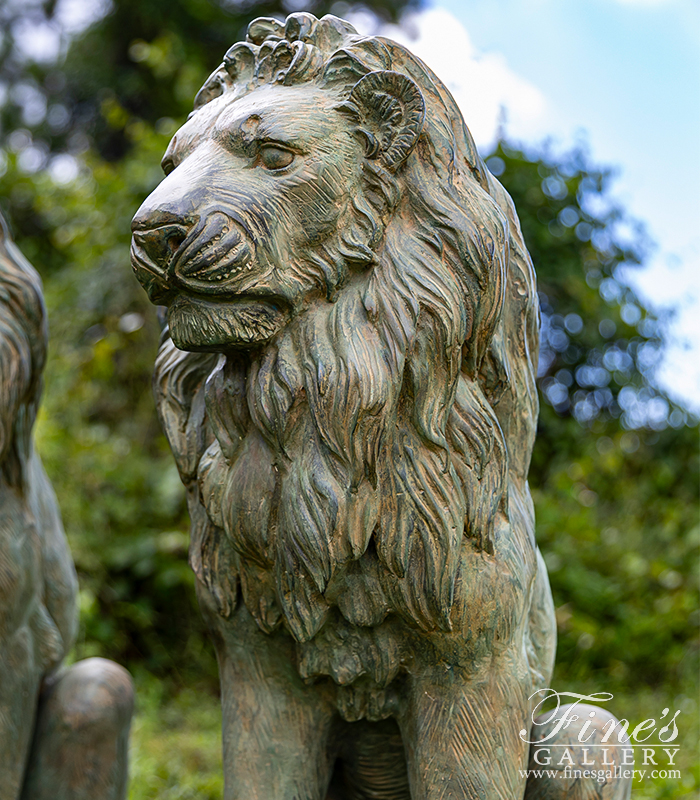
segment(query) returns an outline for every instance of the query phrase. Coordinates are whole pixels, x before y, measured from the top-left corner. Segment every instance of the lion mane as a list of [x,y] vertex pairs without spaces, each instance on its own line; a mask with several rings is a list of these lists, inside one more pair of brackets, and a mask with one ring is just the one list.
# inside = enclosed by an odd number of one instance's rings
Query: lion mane
[[4,219],[0,215],[0,410],[0,469],[7,485],[23,491],[27,480],[27,468],[31,452],[31,437],[41,391],[41,377],[46,355],[47,325],[39,275],[22,255],[11,239]]
[[526,481],[538,410],[535,381],[538,321],[534,276],[510,198],[484,166],[452,96],[429,68],[397,43],[380,37],[362,37],[340,19],[297,13],[282,23],[267,18],[251,22],[246,42],[234,45],[198,94],[194,112],[225,91],[243,95],[270,81],[288,85],[314,81],[345,96],[337,111],[352,120],[370,152],[376,144],[356,97],[362,80],[379,70],[395,73],[397,84],[419,86],[422,99],[413,98],[416,141],[397,159],[364,160],[363,192],[353,198],[348,216],[339,221],[337,234],[302,258],[319,289],[269,344],[247,353],[217,355],[178,351],[165,333],[156,364],[155,384],[160,416],[186,486],[192,519],[191,564],[224,616],[231,615],[240,589],[250,612],[265,632],[283,623],[300,643],[314,638],[335,606],[349,623],[376,627],[391,612],[423,630],[450,629],[463,547],[493,553],[497,519],[523,526],[534,538],[534,519]]

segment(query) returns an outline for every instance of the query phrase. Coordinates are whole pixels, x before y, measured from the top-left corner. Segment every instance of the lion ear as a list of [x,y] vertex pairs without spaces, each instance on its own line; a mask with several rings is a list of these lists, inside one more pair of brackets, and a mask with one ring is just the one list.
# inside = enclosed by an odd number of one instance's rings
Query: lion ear
[[425,104],[423,96],[416,83],[404,75],[393,71],[375,71],[362,77],[354,87],[344,108],[358,115],[362,126],[359,130],[368,141],[367,158],[378,158],[384,167],[392,171],[405,161],[415,146],[422,129],[425,115]]

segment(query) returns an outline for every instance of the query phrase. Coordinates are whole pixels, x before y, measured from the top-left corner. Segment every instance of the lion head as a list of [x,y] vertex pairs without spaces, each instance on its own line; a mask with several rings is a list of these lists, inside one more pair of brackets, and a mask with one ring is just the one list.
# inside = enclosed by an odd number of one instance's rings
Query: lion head
[[227,614],[241,582],[245,603],[264,630],[283,621],[299,641],[315,636],[333,605],[351,622],[374,626],[392,611],[425,629],[448,629],[463,547],[492,551],[495,518],[510,515],[507,497],[517,490],[519,516],[532,526],[526,479],[538,407],[534,382],[538,324],[533,273],[510,199],[484,167],[453,98],[435,75],[400,45],[380,37],[362,37],[345,21],[297,12],[285,20],[259,19],[249,25],[247,41],[233,46],[197,96],[194,112],[174,137],[162,162],[167,176],[134,217],[132,257],[135,272],[153,301],[167,306],[169,331],[157,360],[156,385],[161,417],[190,493],[193,522],[192,564]]

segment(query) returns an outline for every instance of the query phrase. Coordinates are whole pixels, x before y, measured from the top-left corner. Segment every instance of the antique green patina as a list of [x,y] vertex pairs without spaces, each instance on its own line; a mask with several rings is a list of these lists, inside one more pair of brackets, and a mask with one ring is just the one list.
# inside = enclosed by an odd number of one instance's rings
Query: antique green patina
[[[261,18],[250,24],[247,41],[233,46],[197,96],[194,112],[173,139],[162,162],[167,176],[133,218],[133,269],[154,303],[167,306],[168,329],[157,357],[155,384],[159,412],[187,491],[192,524],[190,560],[220,663],[226,800],[322,800],[327,797],[433,800],[440,798],[565,798],[566,781],[526,781],[534,692],[548,685],[554,658],[555,624],[546,570],[534,540],[534,514],[526,480],[537,420],[538,313],[534,274],[510,198],[484,166],[451,95],[430,69],[400,45],[381,37],[362,37],[344,20],[298,13],[281,22]],[[626,784],[587,782],[581,797],[626,798]]]
[[116,664],[96,657],[62,669],[60,664],[73,643],[77,630],[77,582],[54,493],[33,446],[32,431],[39,403],[46,350],[46,320],[39,276],[11,241],[4,220],[0,216],[0,800],[123,800],[126,794],[128,732],[133,706],[133,691],[128,673]]

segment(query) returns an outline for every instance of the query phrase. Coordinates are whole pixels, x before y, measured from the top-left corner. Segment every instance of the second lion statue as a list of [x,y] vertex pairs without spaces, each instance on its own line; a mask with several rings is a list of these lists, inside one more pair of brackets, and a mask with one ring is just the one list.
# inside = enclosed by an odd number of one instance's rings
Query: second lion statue
[[[162,163],[167,176],[133,219],[133,269],[154,303],[167,307],[168,324],[155,368],[158,409],[187,491],[192,524],[191,557],[201,606],[217,648],[222,688],[226,800],[323,800],[328,797],[398,800],[564,798],[564,783],[526,785],[533,692],[549,684],[555,648],[554,614],[546,570],[534,540],[534,512],[526,480],[539,410],[535,382],[539,322],[534,275],[510,197],[483,165],[451,94],[425,64],[390,39],[361,36],[342,19],[295,13],[284,22],[260,18],[249,25],[247,41],[234,45],[197,96],[193,114],[171,141]],[[586,784],[580,797],[623,798],[623,784]]]

